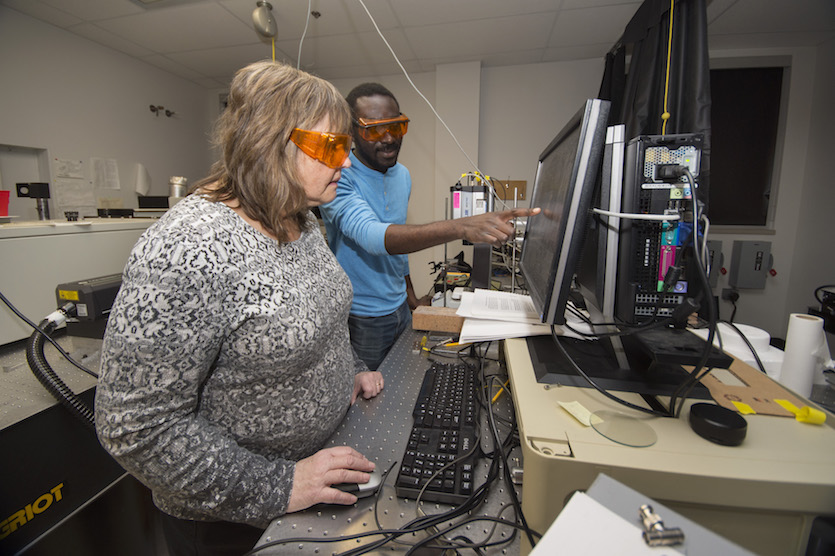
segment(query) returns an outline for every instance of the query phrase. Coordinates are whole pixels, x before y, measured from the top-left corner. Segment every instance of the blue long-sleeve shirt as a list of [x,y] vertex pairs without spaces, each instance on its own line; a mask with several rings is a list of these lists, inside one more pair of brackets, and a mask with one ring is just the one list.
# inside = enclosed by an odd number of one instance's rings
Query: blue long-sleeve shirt
[[385,233],[390,224],[405,224],[411,187],[411,178],[408,169],[399,163],[382,173],[367,167],[351,152],[352,167],[343,170],[335,200],[319,207],[326,228],[328,243],[350,279],[354,292],[351,314],[359,316],[380,316],[392,313],[406,300],[405,276],[409,274],[408,255],[389,255],[385,247]]

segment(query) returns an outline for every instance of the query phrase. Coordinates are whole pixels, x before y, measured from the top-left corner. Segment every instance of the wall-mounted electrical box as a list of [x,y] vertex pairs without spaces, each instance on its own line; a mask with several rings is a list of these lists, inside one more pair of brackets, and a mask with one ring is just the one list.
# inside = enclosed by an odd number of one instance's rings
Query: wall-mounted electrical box
[[724,264],[724,255],[722,251],[723,245],[721,241],[717,240],[707,240],[707,254],[708,258],[707,263],[709,267],[708,272],[708,281],[712,289],[718,286],[718,278],[721,272],[721,269]]
[[765,287],[766,278],[773,265],[773,259],[771,253],[771,242],[763,241],[745,241],[735,240],[733,244],[732,258],[729,276],[729,286],[737,288],[761,289]]

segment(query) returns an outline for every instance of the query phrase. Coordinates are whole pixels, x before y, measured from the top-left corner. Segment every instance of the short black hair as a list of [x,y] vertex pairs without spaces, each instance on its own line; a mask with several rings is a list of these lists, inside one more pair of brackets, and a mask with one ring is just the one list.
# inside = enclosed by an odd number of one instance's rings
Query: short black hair
[[358,98],[378,95],[387,96],[394,100],[397,105],[399,111],[399,103],[394,95],[386,87],[381,84],[373,82],[367,82],[356,86],[349,93],[346,98],[346,100],[351,110],[352,116],[356,117],[356,103]]

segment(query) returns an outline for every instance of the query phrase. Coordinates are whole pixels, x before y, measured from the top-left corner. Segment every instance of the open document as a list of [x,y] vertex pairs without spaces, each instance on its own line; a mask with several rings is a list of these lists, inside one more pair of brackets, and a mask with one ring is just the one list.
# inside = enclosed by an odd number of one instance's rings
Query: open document
[[[463,292],[457,314],[465,317],[458,343],[465,343],[550,334],[551,330],[549,325],[543,324],[534,306],[530,296],[494,290],[478,289],[473,292]],[[573,328],[584,331],[590,328],[580,320],[570,322]],[[562,327],[557,327],[557,334],[575,337],[580,337]]]

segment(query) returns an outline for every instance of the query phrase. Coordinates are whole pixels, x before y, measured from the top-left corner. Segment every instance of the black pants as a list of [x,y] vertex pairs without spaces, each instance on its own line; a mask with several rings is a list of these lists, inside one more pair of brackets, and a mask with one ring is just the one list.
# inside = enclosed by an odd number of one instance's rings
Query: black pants
[[263,530],[249,525],[222,521],[211,522],[182,519],[171,516],[164,512],[160,512],[163,532],[169,552],[169,556],[240,556],[252,549],[263,534]]

